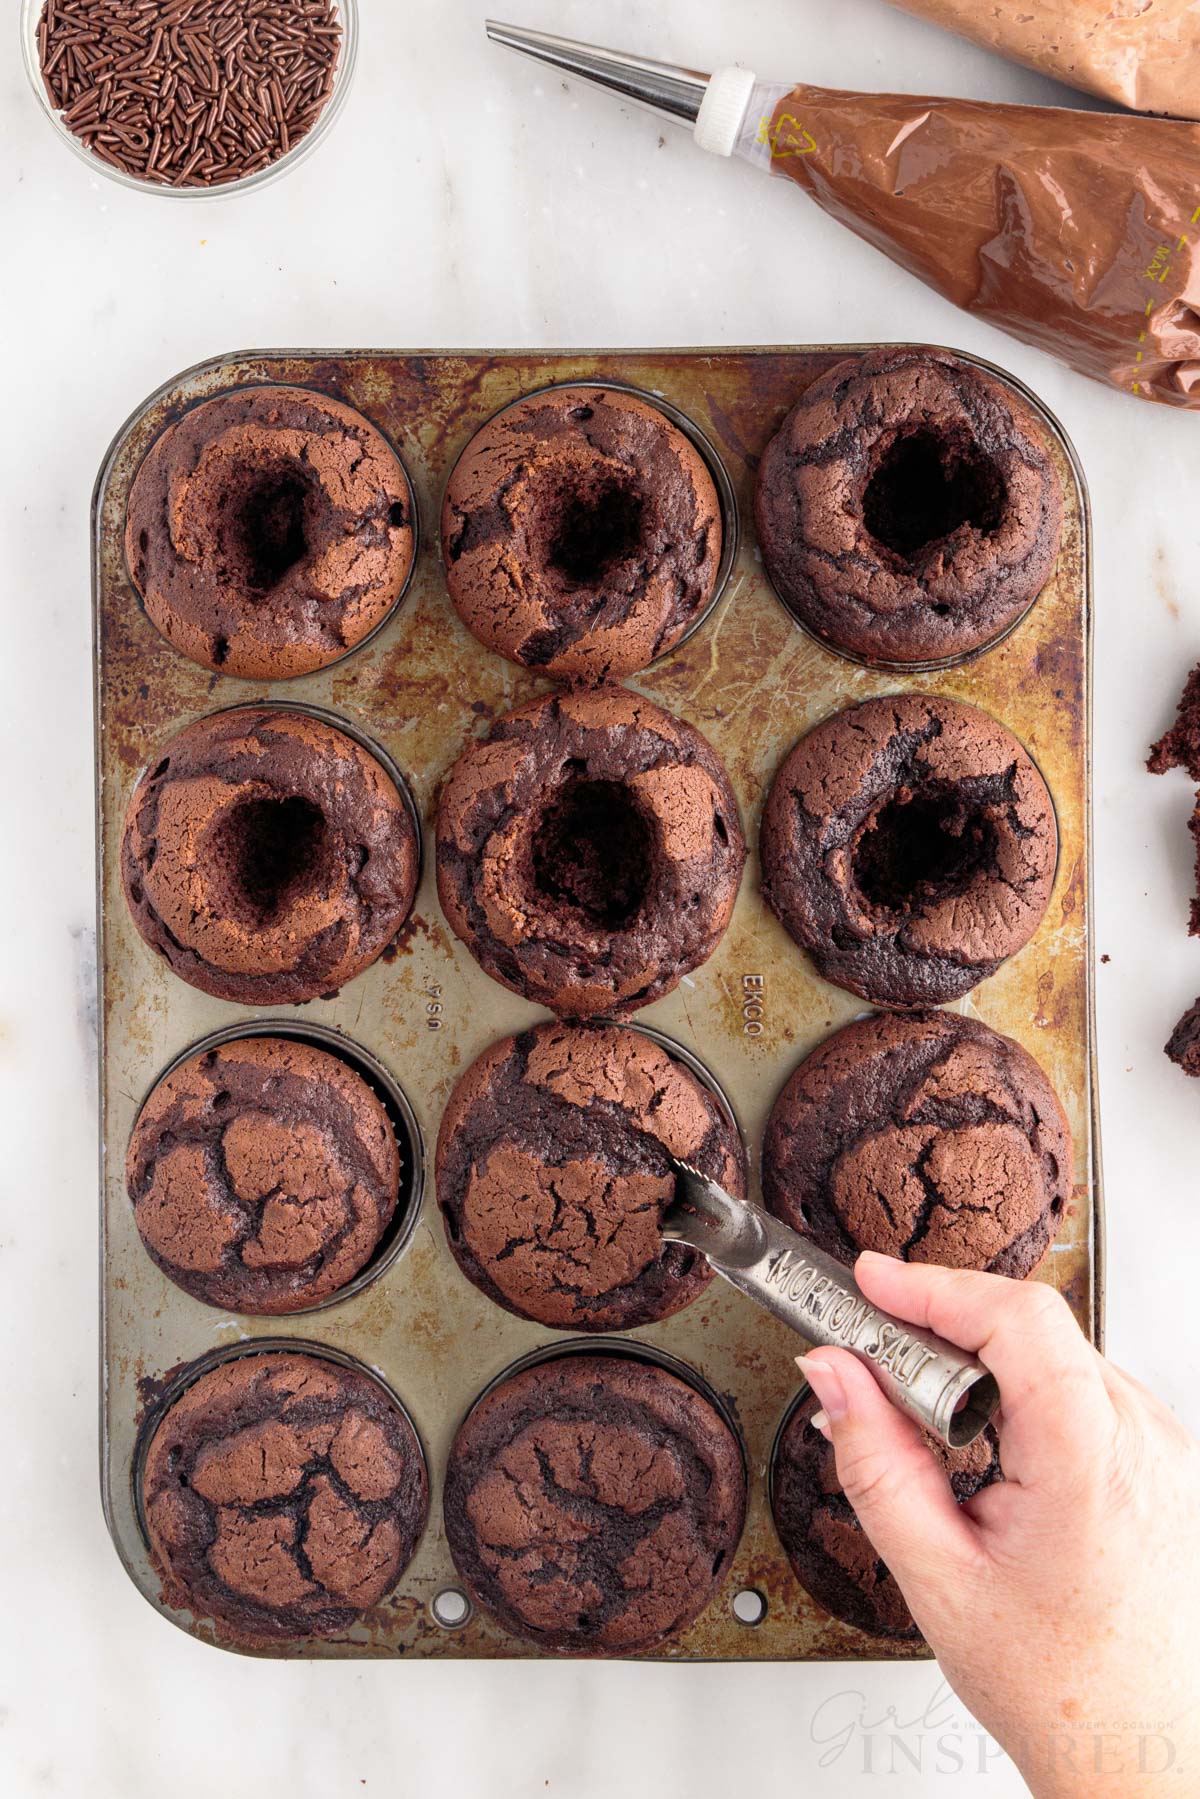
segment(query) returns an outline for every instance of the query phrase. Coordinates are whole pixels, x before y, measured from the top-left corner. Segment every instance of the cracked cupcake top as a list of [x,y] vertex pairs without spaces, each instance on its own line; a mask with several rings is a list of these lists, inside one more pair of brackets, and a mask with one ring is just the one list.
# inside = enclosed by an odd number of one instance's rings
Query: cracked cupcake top
[[365,1374],[310,1354],[270,1352],[239,1356],[203,1373],[171,1406],[153,1432],[142,1476],[142,1504],[153,1557],[168,1605],[214,1620],[237,1639],[249,1642],[338,1634],[384,1598],[410,1560],[426,1520],[428,1500],[424,1459],[412,1427],[379,1385]]
[[405,587],[415,551],[412,498],[405,472],[390,445],[367,419],[343,404],[301,388],[259,387],[230,391],[189,410],[155,441],[133,480],[124,541],[129,574],[158,630],[182,653],[212,670],[249,679],[281,680],[322,667],[362,641],[388,613]]
[[285,711],[239,709],[200,720],[171,739],[134,791],[127,813],[121,854],[124,891],[138,932],[182,980],[215,996],[248,1004],[295,1004],[331,994],[378,957],[405,921],[415,892],[419,859],[416,830],[402,796],[381,765],[357,742],[318,718]]
[[484,644],[513,661],[565,679],[596,682],[643,668],[678,641],[712,598],[722,547],[721,513],[712,477],[693,443],[653,406],[627,393],[578,385],[532,396],[498,414],[473,437],[452,473],[442,512],[442,541],[449,593],[465,624]]
[[745,1194],[744,1156],[737,1132],[717,1100],[688,1069],[635,1029],[553,1024],[502,1040],[482,1055],[457,1085],[442,1120],[437,1153],[438,1197],[451,1249],[467,1278],[505,1309],[557,1329],[620,1331],[667,1317],[692,1301],[712,1278],[707,1262],[683,1245],[663,1243],[660,1219],[676,1193],[671,1157],[694,1164],[739,1197]]
[[763,1191],[770,1210],[845,1263],[864,1250],[1023,1278],[1038,1263],[1058,1229],[1072,1191],[1073,1149],[1065,1113],[1040,1067],[1020,1045],[973,1020],[943,1011],[906,1015],[878,1015],[854,1022],[820,1045],[791,1076],[770,1113],[763,1149]]
[[1049,903],[1056,869],[1057,829],[1052,801],[1042,777],[1019,742],[988,714],[950,699],[901,693],[865,702],[826,719],[795,745],[776,777],[764,812],[761,842],[764,898],[824,977],[876,1004],[905,1007],[942,1002],[963,996],[1031,938]]
[[608,687],[585,693],[547,696],[502,718],[483,741],[466,749],[446,779],[437,816],[437,888],[447,920],[489,974],[517,992],[565,1016],[626,1015],[669,991],[714,951],[732,915],[746,852],[735,799],[720,757],[696,729],[626,689]]
[[294,1039],[249,1037],[192,1056],[157,1084],[138,1117],[127,1154],[127,1184],[140,1234],[152,1259],[175,1283],[207,1304],[246,1314],[288,1313],[313,1305],[340,1291],[369,1262],[396,1210],[401,1170],[396,1140],[384,1105],[360,1075],[338,1057]]
[[737,1439],[710,1403],[679,1378],[651,1364],[616,1357],[571,1355],[528,1368],[491,1391],[471,1411],[455,1439],[446,1474],[445,1523],[454,1563],[470,1592],[508,1630],[553,1651],[623,1653],[646,1650],[691,1623],[717,1592],[739,1539],[745,1512],[745,1475]]
[[[838,1482],[833,1446],[810,1423],[818,1402],[811,1394],[796,1407],[776,1448],[771,1480],[772,1509],[776,1528],[797,1579],[818,1604],[834,1617],[872,1636],[920,1641],[920,1635],[893,1575],[877,1554]],[[990,1426],[969,1445],[953,1450],[931,1436],[926,1439],[949,1477],[952,1490],[960,1505],[1003,1477],[997,1436]]]
[[1019,618],[1045,586],[1058,556],[1063,514],[1061,486],[1036,415],[1009,387],[946,353],[896,347],[840,362],[807,389],[770,442],[760,464],[755,501],[759,537],[772,583],[799,620],[835,647],[869,661],[909,664],[959,658],[996,640]]

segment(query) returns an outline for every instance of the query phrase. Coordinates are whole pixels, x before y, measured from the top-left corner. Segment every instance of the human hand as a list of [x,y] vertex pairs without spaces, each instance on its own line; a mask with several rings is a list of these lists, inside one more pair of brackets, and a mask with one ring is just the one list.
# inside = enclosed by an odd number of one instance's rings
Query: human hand
[[915,1620],[959,1696],[1009,1753],[1038,1799],[1110,1794],[1118,1799],[1200,1790],[1200,1447],[1159,1400],[1090,1347],[1061,1297],[1051,1287],[863,1253],[854,1267],[859,1286],[873,1304],[979,1355],[998,1380],[1000,1453],[1005,1478],[958,1506],[943,1470],[917,1426],[890,1405],[866,1366],[844,1350],[822,1348],[801,1359],[835,1450],[838,1477],[874,1547],[895,1575]]

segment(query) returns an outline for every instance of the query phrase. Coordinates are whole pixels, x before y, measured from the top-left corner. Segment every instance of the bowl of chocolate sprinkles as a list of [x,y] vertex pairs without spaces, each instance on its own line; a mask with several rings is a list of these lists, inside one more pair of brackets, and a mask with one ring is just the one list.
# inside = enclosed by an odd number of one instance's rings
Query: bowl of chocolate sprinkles
[[354,72],[358,33],[357,0],[22,0],[22,39],[26,65],[35,94],[60,137],[95,169],[130,188],[189,198],[214,198],[264,185],[294,166],[314,149],[341,110]]

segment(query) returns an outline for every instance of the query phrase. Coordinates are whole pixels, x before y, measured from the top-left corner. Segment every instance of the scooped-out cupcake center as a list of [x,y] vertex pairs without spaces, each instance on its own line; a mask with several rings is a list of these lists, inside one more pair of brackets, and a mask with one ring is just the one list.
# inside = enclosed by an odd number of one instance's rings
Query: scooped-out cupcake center
[[533,868],[536,887],[545,898],[572,908],[593,925],[612,931],[627,926],[642,908],[651,882],[652,831],[630,792],[618,782],[591,779],[574,774],[544,809],[533,836]]
[[262,928],[277,919],[294,903],[321,884],[329,858],[328,827],[323,812],[307,798],[294,795],[281,798],[253,798],[237,804],[217,826],[211,848],[214,892],[219,885],[219,904],[232,915]]
[[534,515],[536,535],[544,542],[545,566],[569,588],[598,588],[615,568],[635,554],[643,533],[646,497],[634,472],[602,463],[556,471],[538,497]]
[[218,499],[217,537],[223,546],[226,577],[230,583],[246,592],[263,596],[273,591],[309,552],[308,517],[312,489],[302,472],[289,462],[267,467],[247,467],[237,471]]
[[897,434],[878,457],[863,494],[863,519],[874,540],[906,561],[966,526],[984,538],[993,534],[1002,521],[1006,495],[1004,479],[994,463],[981,453],[973,438],[965,431],[938,431],[923,427]]
[[993,862],[997,847],[996,830],[987,808],[967,797],[955,784],[930,783],[914,789],[901,788],[869,816],[861,829],[853,853],[853,876],[859,891],[868,904],[886,912],[912,913],[926,904],[967,891],[978,871]]

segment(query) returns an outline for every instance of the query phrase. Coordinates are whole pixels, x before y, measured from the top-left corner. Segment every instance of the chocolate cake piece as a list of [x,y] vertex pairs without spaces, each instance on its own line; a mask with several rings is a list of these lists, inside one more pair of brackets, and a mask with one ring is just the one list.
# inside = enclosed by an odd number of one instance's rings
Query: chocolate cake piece
[[1199,998],[1177,1024],[1166,1046],[1166,1055],[1188,1075],[1200,1078],[1200,1000]]
[[1196,783],[1200,783],[1200,664],[1189,673],[1178,707],[1175,723],[1152,747],[1147,763],[1150,772],[1160,774],[1174,768],[1185,769]]

